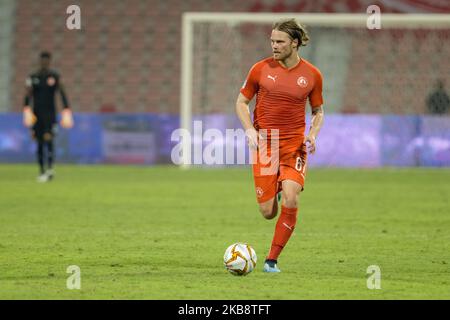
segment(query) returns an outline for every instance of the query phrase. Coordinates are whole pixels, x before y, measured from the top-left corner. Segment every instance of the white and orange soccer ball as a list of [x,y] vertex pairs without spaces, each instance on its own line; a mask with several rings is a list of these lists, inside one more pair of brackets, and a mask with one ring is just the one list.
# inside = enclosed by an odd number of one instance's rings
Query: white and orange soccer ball
[[224,263],[225,267],[231,274],[240,276],[249,274],[255,268],[257,260],[256,252],[250,245],[242,243],[236,243],[229,246],[226,250],[224,256]]

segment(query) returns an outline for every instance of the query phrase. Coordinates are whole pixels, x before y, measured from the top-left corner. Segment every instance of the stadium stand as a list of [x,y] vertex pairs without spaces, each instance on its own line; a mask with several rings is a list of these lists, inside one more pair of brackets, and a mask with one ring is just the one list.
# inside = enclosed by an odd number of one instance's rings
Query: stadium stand
[[[19,112],[22,105],[24,80],[33,68],[40,50],[51,50],[54,54],[53,66],[61,72],[74,110],[78,112],[97,112],[101,111],[179,113],[181,16],[184,11],[317,12],[364,12],[370,1],[356,0],[341,2],[322,0],[311,2],[296,0],[215,1],[187,0],[146,1],[142,0],[118,1],[78,1],[82,15],[82,30],[76,31],[65,29],[66,9],[72,1],[33,0],[1,1],[3,25],[12,26],[16,38],[8,38],[8,30],[1,28],[0,36],[4,44],[13,41],[11,46],[2,46],[2,57],[7,57],[11,49],[16,60],[1,59],[0,92],[9,92],[8,86],[12,85],[12,95],[2,95],[1,108]],[[429,37],[424,37],[425,30],[418,32],[399,30],[367,37],[367,31],[351,31],[356,40],[351,44],[343,34],[335,34],[341,41],[330,42],[329,38],[311,30],[317,46],[335,46],[333,60],[326,54],[329,50],[311,52],[305,51],[305,56],[318,65],[326,75],[336,75],[327,79],[324,92],[335,104],[328,109],[335,112],[366,113],[423,113],[425,109],[423,98],[429,93],[435,80],[448,78],[449,60],[441,57],[450,55],[449,30],[434,33]],[[257,58],[262,58],[268,50],[266,38],[261,36],[267,28],[242,25],[241,29],[242,39],[236,39],[230,34],[214,35],[214,28],[201,30],[210,41],[207,48],[198,48],[196,54],[200,63],[205,59],[213,59],[217,68],[202,73],[193,81],[200,89],[193,95],[200,112],[226,112],[224,105],[233,105],[228,91],[240,86],[246,71]],[[380,6],[384,12],[414,12],[419,9],[430,12],[445,12],[449,9],[436,1],[415,1],[403,0],[389,6],[379,1],[371,1]],[[232,66],[220,62],[228,49],[222,45],[243,46],[243,51],[253,50],[257,56],[239,56]],[[210,78],[231,70],[240,70],[233,74],[233,84],[217,81],[204,90]],[[373,68],[381,59],[390,61],[386,69]],[[249,43],[245,39],[259,34],[261,41]],[[402,94],[390,94],[392,87],[402,90]],[[210,52],[208,58],[200,53],[206,49]],[[385,50],[391,47],[399,47],[401,51]],[[411,53],[406,60],[404,50]]]
[[10,93],[11,81],[10,81],[13,70],[11,67],[12,53],[12,44],[13,36],[12,32],[14,24],[14,17],[13,13],[15,4],[14,0],[5,0],[0,2],[0,57],[2,57],[0,60],[0,112],[8,111],[10,103]]
[[[20,111],[24,80],[32,68],[38,52],[45,49],[54,52],[54,65],[63,76],[74,110],[84,112],[94,112],[101,111],[103,105],[114,106],[114,110],[121,112],[159,112],[178,113],[179,105],[179,82],[180,54],[179,45],[181,38],[181,13],[186,10],[195,11],[237,11],[243,9],[241,1],[143,1],[139,0],[123,1],[79,1],[82,14],[82,31],[73,31],[65,29],[66,9],[72,2],[47,0],[39,1],[22,0],[17,2],[16,15],[16,37],[14,43],[14,50],[17,61],[13,79],[13,110]],[[42,10],[38,17],[34,17],[33,13]],[[59,15],[60,19],[49,19]]]

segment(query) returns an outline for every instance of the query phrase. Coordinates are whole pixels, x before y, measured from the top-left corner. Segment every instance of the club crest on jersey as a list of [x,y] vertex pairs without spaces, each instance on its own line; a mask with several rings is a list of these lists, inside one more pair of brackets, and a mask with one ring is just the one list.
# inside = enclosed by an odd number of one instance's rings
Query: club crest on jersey
[[47,78],[47,83],[50,87],[51,86],[55,85],[56,81],[54,77],[51,77]]
[[302,76],[297,79],[297,83],[300,87],[305,88],[308,86],[308,82],[306,78]]
[[256,190],[257,197],[259,198],[263,196],[264,192],[261,187],[257,187]]

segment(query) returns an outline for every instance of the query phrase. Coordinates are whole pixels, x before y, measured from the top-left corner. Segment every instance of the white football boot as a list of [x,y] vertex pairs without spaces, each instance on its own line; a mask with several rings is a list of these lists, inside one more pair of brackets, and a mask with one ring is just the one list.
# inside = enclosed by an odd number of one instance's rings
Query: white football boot
[[48,179],[48,181],[52,180],[54,177],[55,173],[54,169],[47,169],[45,173],[47,175]]
[[48,182],[49,178],[48,178],[47,174],[44,173],[44,174],[39,175],[37,178],[37,182],[42,183]]

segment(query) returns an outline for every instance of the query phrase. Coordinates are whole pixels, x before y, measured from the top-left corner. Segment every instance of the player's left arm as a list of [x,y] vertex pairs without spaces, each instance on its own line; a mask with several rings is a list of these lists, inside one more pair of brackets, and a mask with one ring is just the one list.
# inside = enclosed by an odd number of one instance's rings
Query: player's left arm
[[61,98],[63,105],[63,110],[61,116],[61,121],[60,123],[63,128],[72,128],[73,126],[73,118],[70,106],[69,105],[68,99],[66,94],[65,87],[60,78],[58,80],[58,90],[61,96]]
[[63,108],[66,109],[70,109],[69,104],[69,102],[66,93],[65,87],[60,77],[58,80],[58,90],[61,96],[61,99],[63,104]]
[[318,69],[313,69],[314,79],[314,87],[309,96],[310,103],[312,112],[312,116],[310,129],[308,134],[305,138],[304,143],[308,145],[308,150],[310,154],[314,154],[316,150],[316,139],[322,126],[324,118],[323,102],[322,91],[322,85],[323,79],[322,75]]
[[308,150],[310,154],[314,154],[316,149],[316,139],[323,124],[324,116],[323,106],[318,106],[318,107],[312,108],[312,115],[311,124],[308,135],[305,138],[304,143],[309,145],[308,146]]

